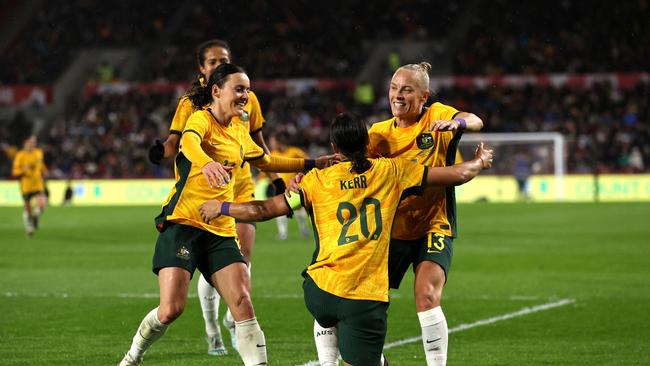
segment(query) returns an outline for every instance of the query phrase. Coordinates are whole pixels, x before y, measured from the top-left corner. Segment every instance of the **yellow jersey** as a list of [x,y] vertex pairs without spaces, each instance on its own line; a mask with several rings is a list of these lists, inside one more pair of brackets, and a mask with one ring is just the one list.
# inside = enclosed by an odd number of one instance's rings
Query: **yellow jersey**
[[306,272],[320,289],[343,298],[363,300],[388,301],[388,251],[394,217],[400,201],[408,195],[421,193],[426,183],[427,167],[404,159],[370,159],[372,167],[361,174],[351,172],[351,162],[343,162],[323,170],[313,170],[304,176],[301,182],[301,203],[308,211],[313,224],[316,248],[311,264],[307,267]]
[[24,149],[17,152],[13,162],[12,175],[20,179],[20,183],[21,193],[24,194],[32,193],[44,190],[43,174],[46,170],[43,160],[43,154],[42,150],[38,148],[35,148],[30,151]]
[[[263,128],[265,122],[257,96],[250,90],[248,101],[244,108],[246,113],[242,116],[233,118],[232,122],[244,125],[244,128],[251,134],[255,133]],[[254,199],[253,194],[254,190],[252,180],[252,176],[249,162],[245,164],[232,173],[235,180],[235,200],[239,202],[249,201]],[[188,118],[195,110],[191,102],[187,96],[183,96],[179,101],[171,124],[169,134],[180,134],[185,128]]]
[[[251,134],[263,128],[265,122],[257,96],[250,90],[248,102],[243,109],[247,112],[241,117],[237,117],[233,118],[232,123],[236,122],[243,123]],[[189,118],[196,110],[187,95],[185,95],[180,98],[171,124],[169,133],[180,135],[184,129]]]
[[[234,218],[226,216],[220,216],[214,219],[208,225],[202,221],[198,208],[201,204],[212,199],[217,199],[221,201],[233,201],[234,195],[235,173],[227,185],[217,188],[210,188],[201,171],[205,164],[199,165],[188,160],[184,153],[184,148],[181,144],[175,163],[175,173],[176,183],[164,204],[162,212],[155,220],[159,230],[166,221],[193,226],[220,236],[229,237],[236,237]],[[201,140],[201,148],[213,161],[218,162],[225,166],[232,166],[234,171],[240,169],[245,160],[253,160],[264,155],[263,151],[251,138],[245,125],[234,120],[227,126],[219,125],[209,109],[194,112],[187,121],[183,134],[197,134]]]
[[[304,159],[308,157],[306,153],[302,149],[292,146],[288,146],[284,151],[276,150],[272,150],[271,155],[280,157],[293,158],[300,158]],[[295,173],[278,173],[288,187],[289,181],[297,174]]]
[[[435,103],[424,110],[417,123],[405,128],[398,127],[395,118],[390,119],[373,124],[369,130],[369,156],[390,158],[401,157],[431,167],[441,167],[450,166],[455,163],[458,144],[463,131],[452,131],[436,132],[428,130],[434,120],[451,120],[459,111],[454,108],[440,103]],[[456,237],[456,212],[454,187],[440,187],[432,186],[426,188],[423,198],[407,198],[400,205],[395,220],[393,238],[404,240],[413,240],[432,232]]]

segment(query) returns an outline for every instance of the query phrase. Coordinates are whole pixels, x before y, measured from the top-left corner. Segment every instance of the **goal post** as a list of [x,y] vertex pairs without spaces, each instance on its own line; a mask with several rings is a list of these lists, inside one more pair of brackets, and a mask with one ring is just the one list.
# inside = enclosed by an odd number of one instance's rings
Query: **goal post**
[[[459,148],[463,157],[473,156],[475,146],[480,142],[484,142],[486,146],[495,149],[494,163],[492,173],[502,175],[513,175],[512,164],[516,154],[521,154],[530,160],[531,174],[552,174],[555,179],[555,197],[558,202],[564,200],[564,181],[566,170],[565,137],[557,132],[524,132],[520,133],[465,133],[460,140]],[[490,170],[485,173],[490,174]]]

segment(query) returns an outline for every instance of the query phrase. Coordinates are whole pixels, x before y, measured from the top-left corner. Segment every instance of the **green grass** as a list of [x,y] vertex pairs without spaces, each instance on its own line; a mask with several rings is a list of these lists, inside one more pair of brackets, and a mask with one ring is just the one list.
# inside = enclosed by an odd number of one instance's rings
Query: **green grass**
[[[442,303],[450,328],[533,306],[573,298],[575,303],[450,334],[449,365],[647,365],[650,360],[650,314],[650,204],[474,204],[459,206],[460,236],[456,242],[454,264]],[[2,365],[112,365],[124,354],[142,317],[157,304],[157,279],[149,270],[156,235],[152,219],[159,209],[155,207],[57,208],[48,209],[37,234],[29,240],[23,233],[20,208],[0,208],[0,360]],[[311,257],[313,242],[301,240],[294,225],[288,241],[276,241],[274,222],[258,224],[258,236],[253,259],[253,299],[259,320],[266,334],[270,365],[297,365],[316,358],[311,331],[312,321],[303,304],[300,273]],[[203,338],[203,325],[197,298],[192,297],[184,314],[146,355],[144,365],[241,365],[234,354],[221,358],[208,356]],[[407,275],[401,290],[392,293],[387,343],[420,335],[412,297],[412,274]],[[390,348],[386,353],[392,365],[425,365],[420,342]],[[190,296],[197,294],[193,283]]]

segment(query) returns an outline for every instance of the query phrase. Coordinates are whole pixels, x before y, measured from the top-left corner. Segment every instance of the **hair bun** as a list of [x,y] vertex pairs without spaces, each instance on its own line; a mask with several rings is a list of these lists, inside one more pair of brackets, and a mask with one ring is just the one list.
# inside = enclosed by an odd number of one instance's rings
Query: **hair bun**
[[423,71],[427,73],[432,69],[432,65],[430,63],[423,61],[418,64],[422,69]]

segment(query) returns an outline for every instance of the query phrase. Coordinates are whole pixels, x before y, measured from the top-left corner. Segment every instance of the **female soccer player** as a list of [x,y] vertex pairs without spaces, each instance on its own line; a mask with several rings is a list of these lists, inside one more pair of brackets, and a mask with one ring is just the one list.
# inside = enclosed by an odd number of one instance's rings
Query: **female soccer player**
[[[193,83],[187,94],[180,98],[166,141],[162,142],[158,141],[151,148],[149,154],[150,160],[157,165],[162,160],[177,155],[181,133],[184,129],[188,119],[195,109],[190,99],[191,95],[197,93],[204,87],[213,71],[221,64],[231,62],[231,52],[227,43],[221,40],[215,39],[202,43],[197,50],[197,59],[199,71],[199,76]],[[205,323],[206,338],[208,342],[208,353],[212,355],[224,355],[228,353],[223,344],[218,319],[218,314],[220,295],[203,277],[199,277],[197,285],[200,302]],[[265,121],[256,95],[251,90],[244,114],[234,117],[234,122],[246,125],[251,136],[257,145],[261,147],[265,153],[271,154],[266,145],[262,130]],[[248,201],[254,199],[254,186],[249,164],[245,163],[243,169],[238,169],[235,181],[235,202]],[[237,233],[242,252],[250,268],[250,261],[256,233],[254,223],[236,222]],[[236,349],[236,337],[234,333],[234,323],[228,310],[224,319],[224,325],[230,330],[232,346]],[[284,181],[275,173],[268,173],[277,193],[283,193],[285,189]],[[200,105],[198,109],[205,107]]]
[[[271,135],[269,139],[269,147],[273,156],[278,156],[294,158],[306,158],[307,154],[301,149],[295,146],[291,146],[288,142],[288,136],[285,134],[278,134],[276,135]],[[302,237],[307,238],[310,233],[308,228],[306,211],[303,209],[296,209],[293,213],[299,228],[300,233]],[[283,240],[287,239],[288,233],[288,216],[281,216],[276,218],[276,222],[278,230],[278,239]],[[294,173],[282,173],[280,175],[286,185],[295,175]]]
[[[48,173],[43,160],[43,153],[41,149],[37,148],[37,137],[31,134],[24,142],[23,149],[18,152],[14,159],[12,171],[13,176],[20,179],[20,188],[24,203],[23,220],[27,236],[32,236],[34,232],[37,228],[39,219],[45,209],[46,199],[44,192],[44,186],[43,175]],[[33,209],[31,201],[34,196],[37,200],[37,207]]]
[[[424,191],[424,199],[408,198],[401,204],[396,216],[390,249],[389,272],[391,288],[398,288],[407,269],[412,264],[415,274],[414,294],[416,308],[422,331],[422,339],[428,366],[446,365],[448,330],[445,317],[440,306],[443,287],[448,277],[453,251],[452,242],[456,234],[456,213],[454,187],[431,186]],[[373,124],[369,131],[369,155],[375,157],[399,157],[416,160],[421,164],[431,167],[446,167],[454,164],[459,141],[464,131],[479,131],[483,125],[482,120],[472,113],[462,112],[439,102],[425,108],[425,103],[430,95],[428,70],[432,67],[428,62],[401,66],[394,74],[390,82],[389,101],[393,118]]]
[[147,349],[164,334],[167,328],[184,311],[190,280],[196,268],[219,290],[229,308],[235,321],[239,353],[246,366],[267,364],[264,335],[257,322],[249,293],[250,285],[246,262],[236,242],[235,222],[232,218],[222,217],[204,223],[199,214],[199,205],[213,197],[230,201],[234,199],[234,188],[229,173],[240,168],[243,162],[248,161],[260,169],[280,172],[301,171],[314,167],[324,168],[333,157],[326,156],[313,160],[280,158],[267,155],[251,138],[245,125],[236,122],[233,118],[243,116],[249,96],[250,80],[242,68],[228,63],[219,66],[212,73],[206,86],[189,98],[195,106],[210,106],[192,113],[180,138],[180,150],[175,161],[176,183],[156,220],[159,233],[153,260],[153,271],[159,276],[160,304],[145,316],[134,337],[131,347],[120,363],[121,366],[139,365]]
[[[473,160],[447,168],[429,168],[406,159],[366,159],[366,148],[369,139],[365,124],[360,120],[344,114],[335,118],[331,125],[330,134],[334,152],[342,155],[343,162],[323,170],[310,172],[301,179],[300,200],[311,216],[316,243],[316,250],[312,262],[303,273],[305,280],[303,285],[306,306],[322,327],[334,327],[333,332],[322,334],[323,338],[336,338],[331,359],[325,360],[319,356],[321,365],[338,365],[337,346],[346,365],[365,366],[379,366],[385,337],[389,287],[388,268],[388,250],[394,215],[402,199],[413,194],[421,194],[427,185],[459,185],[471,180],[483,169],[492,166],[492,152],[480,145]],[[243,203],[234,203],[211,200],[201,205],[200,212],[205,223],[225,216],[231,216],[239,219],[260,221],[291,213],[289,193],[266,200]]]

